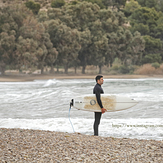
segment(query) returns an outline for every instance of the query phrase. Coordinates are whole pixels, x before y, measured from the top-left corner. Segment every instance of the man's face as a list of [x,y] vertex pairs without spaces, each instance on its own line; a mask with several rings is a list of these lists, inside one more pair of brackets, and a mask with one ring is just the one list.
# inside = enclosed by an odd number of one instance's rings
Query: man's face
[[104,81],[103,78],[101,78],[96,82],[101,85],[102,85]]

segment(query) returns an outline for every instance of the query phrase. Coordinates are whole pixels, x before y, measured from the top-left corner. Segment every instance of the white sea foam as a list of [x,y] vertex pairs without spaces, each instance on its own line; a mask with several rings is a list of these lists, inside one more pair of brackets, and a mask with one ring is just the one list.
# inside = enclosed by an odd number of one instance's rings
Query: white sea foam
[[43,86],[43,87],[47,87],[53,85],[57,83],[57,80],[53,79],[52,81],[51,79],[47,81],[46,82]]
[[[100,136],[109,137],[109,136],[122,138],[123,137],[129,138],[148,139],[163,140],[163,120],[158,118],[154,119],[151,118],[147,119],[103,119],[101,120],[101,124],[99,128]],[[61,118],[39,119],[13,119],[10,118],[6,119],[0,119],[0,127],[3,128],[16,128],[29,129],[46,130],[53,131],[68,132],[72,134],[73,130],[68,118]],[[71,119],[75,132],[78,132],[84,134],[93,135],[93,119],[75,118],[76,119]]]

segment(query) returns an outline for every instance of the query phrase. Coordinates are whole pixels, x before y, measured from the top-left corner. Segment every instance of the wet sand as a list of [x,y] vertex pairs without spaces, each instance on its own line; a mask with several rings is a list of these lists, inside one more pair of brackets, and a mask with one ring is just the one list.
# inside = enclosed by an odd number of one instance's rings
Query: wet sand
[[[0,76],[0,82],[21,82],[37,80],[41,80],[56,79],[94,79],[96,75],[67,75],[65,74],[61,75],[55,74],[57,75],[10,75]],[[147,78],[163,78],[163,76],[161,75],[150,75],[152,76],[146,75],[103,75],[104,77],[104,79],[130,79]]]
[[108,163],[112,162],[117,163],[137,163],[139,162],[144,163],[151,162],[163,163],[163,141],[149,140],[143,140],[123,138],[101,137],[96,136],[84,135],[77,133],[67,133],[46,131],[36,130],[12,129],[8,129],[0,128],[0,162],[4,163],[8,162],[25,163],[39,163],[69,163],[73,162],[76,163],[80,162],[87,163]]

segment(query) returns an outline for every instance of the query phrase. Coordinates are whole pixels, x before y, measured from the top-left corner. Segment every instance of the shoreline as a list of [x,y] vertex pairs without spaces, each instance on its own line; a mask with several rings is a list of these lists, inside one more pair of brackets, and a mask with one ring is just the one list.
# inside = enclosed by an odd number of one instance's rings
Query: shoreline
[[0,145],[0,158],[1,162],[28,162],[66,162],[75,162],[94,163],[117,162],[134,162],[132,163],[140,162],[144,163],[149,162],[163,162],[163,157],[162,153],[163,149],[163,141],[153,140],[144,140],[125,138],[101,137],[99,136],[83,135],[79,133],[69,133],[49,131],[40,130],[18,129],[12,129],[0,128],[0,138],[1,136]]
[[[94,79],[96,75],[91,75],[85,74],[83,75],[79,74],[81,75],[69,74],[53,74],[55,75],[50,74],[46,74],[40,75],[40,74],[38,75],[8,75],[0,76],[0,82],[24,82],[37,80],[41,80],[58,79]],[[150,78],[163,78],[163,75],[105,75],[104,73],[104,79],[133,79]]]

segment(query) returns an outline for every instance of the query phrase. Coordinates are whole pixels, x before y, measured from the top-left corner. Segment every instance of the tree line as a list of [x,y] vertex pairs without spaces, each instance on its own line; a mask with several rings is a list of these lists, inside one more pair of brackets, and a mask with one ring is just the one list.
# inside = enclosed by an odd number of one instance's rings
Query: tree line
[[50,66],[53,73],[55,65],[57,67],[63,66],[65,70],[65,73],[68,73],[68,68],[73,67],[77,70],[77,67],[82,66],[82,73],[85,73],[86,65],[94,65],[99,67],[99,73],[101,73],[103,65],[112,66],[115,58],[120,58],[122,65],[127,66],[128,62],[138,65],[145,63],[156,62],[161,62],[162,60],[162,22],[163,17],[161,8],[157,8],[160,6],[155,4],[156,8],[151,8],[148,6],[142,6],[150,3],[142,4],[140,0],[136,1],[132,0],[126,3],[126,0],[121,1],[117,0],[109,0],[111,1],[100,0],[74,1],[67,3],[57,0],[55,1],[51,1],[51,7],[47,8],[41,8],[41,4],[37,1],[28,1],[15,5],[7,5],[0,8],[0,70],[3,74],[6,68],[17,69],[37,67],[43,72],[45,66]]
[[143,53],[142,58],[141,64],[159,62],[157,63],[162,63],[163,57],[162,47],[163,41],[163,1],[157,0],[139,0],[133,1],[135,0],[130,0],[130,2],[126,4],[123,10],[125,15],[130,23],[131,25],[130,30],[133,34],[136,31],[140,32],[142,37],[145,41],[145,49]]

